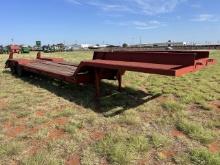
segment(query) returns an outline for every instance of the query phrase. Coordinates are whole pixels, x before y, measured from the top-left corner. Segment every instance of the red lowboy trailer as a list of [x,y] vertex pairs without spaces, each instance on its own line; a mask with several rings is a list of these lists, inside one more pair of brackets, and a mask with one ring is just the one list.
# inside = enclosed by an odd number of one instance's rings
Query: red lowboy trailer
[[203,68],[211,64],[215,64],[216,60],[209,58],[209,51],[96,51],[93,56],[93,60],[83,61],[79,64],[70,63],[65,61],[61,58],[42,58],[40,51],[37,55],[37,58],[32,60],[28,59],[13,59],[13,53],[10,54],[5,67],[10,68],[12,72],[20,76],[25,72],[38,73],[36,74],[45,75],[52,78],[57,79],[70,83],[82,84],[86,84],[90,83],[95,85],[96,89],[96,96],[100,96],[100,82],[102,79],[117,80],[119,85],[119,90],[121,89],[122,75],[127,71],[141,72],[153,74],[157,74],[171,76],[181,76],[185,74],[190,72],[194,72]]

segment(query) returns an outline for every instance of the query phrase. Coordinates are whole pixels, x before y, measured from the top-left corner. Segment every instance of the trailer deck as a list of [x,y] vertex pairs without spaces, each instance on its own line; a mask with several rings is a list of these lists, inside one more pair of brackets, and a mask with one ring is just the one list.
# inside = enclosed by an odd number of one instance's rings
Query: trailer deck
[[60,63],[50,62],[52,61],[39,60],[35,60],[25,65],[26,69],[45,70],[43,71],[49,72],[55,74],[59,74],[65,76],[73,76],[74,73],[77,68],[77,66],[69,65]]
[[57,79],[71,83],[82,84],[86,84],[90,83],[96,85],[96,96],[100,96],[100,82],[102,79],[117,80],[119,85],[119,91],[121,88],[122,76],[126,71],[130,71],[164,75],[169,76],[181,76],[185,74],[190,72],[194,72],[203,68],[211,64],[215,64],[216,60],[209,58],[209,52],[205,51],[95,51],[92,60],[83,61],[79,64],[76,64],[64,61],[62,58],[48,58],[42,57],[40,51],[37,55],[37,58],[32,60],[26,59],[13,59],[13,53],[10,54],[5,67],[10,68],[12,72],[16,73],[20,76],[25,72],[35,73],[48,76],[52,78]]

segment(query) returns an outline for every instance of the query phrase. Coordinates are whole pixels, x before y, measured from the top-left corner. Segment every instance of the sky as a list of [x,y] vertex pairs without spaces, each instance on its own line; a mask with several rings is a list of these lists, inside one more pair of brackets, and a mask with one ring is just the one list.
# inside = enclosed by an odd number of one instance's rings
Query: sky
[[140,43],[164,42],[170,40],[175,41],[198,42],[207,42],[220,41],[220,0],[1,0],[0,21],[0,45],[13,43],[34,45],[36,40],[40,40],[44,44],[58,43],[62,42],[66,44],[80,43],[119,44],[126,43],[131,44]]

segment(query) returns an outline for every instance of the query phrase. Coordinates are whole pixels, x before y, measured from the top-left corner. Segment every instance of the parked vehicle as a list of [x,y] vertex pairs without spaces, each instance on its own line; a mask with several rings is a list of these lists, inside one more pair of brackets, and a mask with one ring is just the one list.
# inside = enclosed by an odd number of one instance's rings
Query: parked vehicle
[[30,53],[30,48],[27,46],[22,46],[21,49],[21,53]]
[[4,49],[3,46],[0,46],[0,54],[4,54],[3,49]]
[[46,45],[45,44],[42,48],[44,53],[48,53],[55,52],[55,50],[54,46]]
[[40,47],[36,46],[34,46],[30,49],[33,51],[43,51],[43,49],[40,45]]
[[7,46],[6,46],[4,47],[3,48],[3,54],[8,54],[9,52],[9,50]]

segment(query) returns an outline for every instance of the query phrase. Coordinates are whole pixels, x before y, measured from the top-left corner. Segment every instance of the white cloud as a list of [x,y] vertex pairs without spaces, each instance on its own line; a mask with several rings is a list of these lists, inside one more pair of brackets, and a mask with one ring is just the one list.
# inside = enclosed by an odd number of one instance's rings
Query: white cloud
[[116,0],[110,0],[107,2],[106,2],[102,0],[80,0],[82,1],[76,0],[65,0],[67,1],[74,4],[79,4],[90,5],[98,8],[101,10],[108,12],[115,12],[113,11],[120,12],[127,12],[139,14],[151,15],[155,15],[159,14],[168,13],[174,11],[177,6],[181,3],[186,1],[188,0]]
[[109,4],[101,2],[88,1],[87,4],[88,5],[94,6],[104,11],[116,11],[120,12],[127,11],[131,12],[132,10],[125,5],[121,5],[116,3]]
[[133,1],[135,6],[141,10],[144,14],[148,15],[152,15],[166,13],[172,12],[177,6],[179,4],[185,1],[186,0],[130,0]]
[[191,20],[191,21],[200,22],[217,22],[218,20],[219,19],[215,16],[211,14],[201,14],[197,16],[192,19]]
[[66,0],[67,2],[77,5],[81,5],[81,3],[77,0]]
[[149,21],[145,21],[147,22],[139,21],[135,21],[131,23],[134,25],[136,29],[143,30],[147,30],[154,29],[158,28],[162,26],[165,26],[165,24],[160,22],[156,20],[153,20]]
[[130,26],[131,24],[131,22],[117,22],[110,20],[105,20],[104,23],[110,25],[124,26]]
[[145,30],[156,29],[162,27],[167,25],[163,23],[156,20],[144,21],[136,21],[120,22],[115,22],[108,20],[104,22],[107,24],[120,26],[124,26],[134,28],[140,30]]

